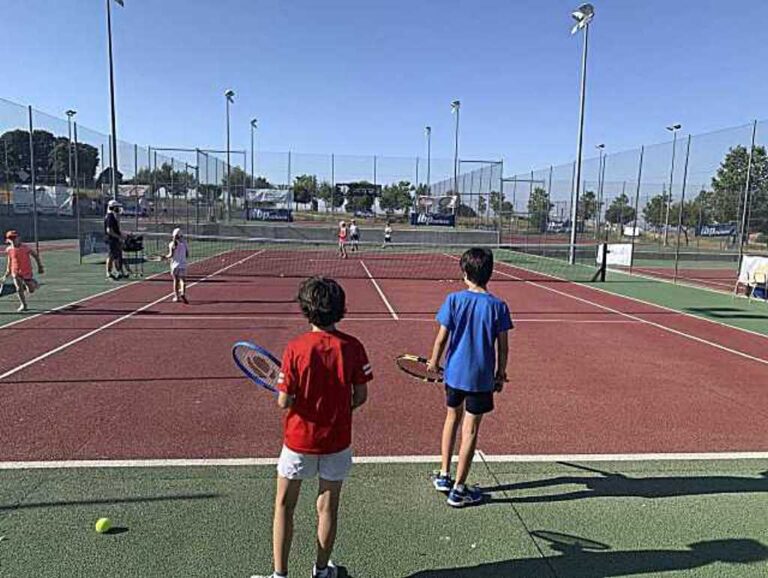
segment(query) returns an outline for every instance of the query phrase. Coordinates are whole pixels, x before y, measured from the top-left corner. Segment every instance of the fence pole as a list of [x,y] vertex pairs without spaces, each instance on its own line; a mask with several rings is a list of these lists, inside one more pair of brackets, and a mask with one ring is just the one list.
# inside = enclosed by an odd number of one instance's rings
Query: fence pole
[[82,252],[81,245],[82,241],[80,200],[79,189],[79,153],[78,140],[77,123],[74,121],[74,178],[75,196],[76,226],[78,242],[78,248],[79,262],[82,266]]
[[189,166],[187,162],[185,162],[185,177],[184,181],[185,187],[185,204],[186,208],[185,213],[185,222],[186,234],[190,233],[189,232],[189,224],[190,226],[189,215]]
[[136,231],[140,230],[139,229],[139,216],[140,206],[139,202],[138,173],[138,145],[134,143],[134,191],[136,200],[135,205],[135,221]]
[[156,227],[159,223],[159,204],[160,206],[157,185],[157,151],[153,151],[153,168],[152,172],[153,188],[155,196],[155,208],[154,206],[155,221]]
[[39,252],[38,216],[37,211],[36,173],[35,168],[34,146],[33,131],[33,111],[31,105],[28,108],[29,132],[30,164],[31,174],[30,172],[32,198],[33,204],[33,214],[32,218],[33,232],[33,236],[37,252]]
[[[170,186],[171,204],[171,220],[173,225],[176,226],[175,200],[174,176],[175,170],[175,159],[171,156]],[[231,183],[228,182],[228,191],[231,191]]]
[[686,190],[688,173],[691,140],[691,136],[689,133],[687,141],[686,154],[683,178],[681,196],[681,201],[678,218],[678,222],[677,239],[675,255],[675,267],[673,280],[676,284],[679,268],[680,244],[680,237],[682,226]]
[[644,146],[641,146],[638,167],[638,173],[635,200],[635,213],[632,238],[632,247],[629,271],[631,275],[635,257],[634,253],[636,238],[638,234],[638,228],[637,226],[639,214],[639,200],[642,180],[642,176],[644,157]]
[[756,138],[757,126],[758,122],[754,120],[753,125],[746,178],[743,197],[744,197],[742,219],[740,234],[738,267],[740,272],[744,253],[745,237],[748,237],[748,217],[749,213],[748,208],[750,204],[751,175]]

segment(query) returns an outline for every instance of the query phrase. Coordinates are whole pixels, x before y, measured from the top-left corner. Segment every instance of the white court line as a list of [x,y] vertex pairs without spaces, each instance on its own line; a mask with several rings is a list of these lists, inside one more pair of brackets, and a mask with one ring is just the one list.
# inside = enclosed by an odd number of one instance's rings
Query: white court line
[[384,293],[364,262],[363,260],[358,261],[364,269],[368,277],[377,291],[379,295],[389,311],[395,321],[400,319]]
[[[231,316],[223,315],[156,315],[145,317],[139,316],[134,318],[134,321],[151,321],[164,322],[170,320],[199,320],[232,322],[239,321],[275,321],[306,322],[305,318],[299,314],[290,314],[283,316],[257,315]],[[639,322],[628,319],[617,319],[593,320],[558,318],[523,318],[515,317],[515,323],[547,323],[570,324],[638,324]],[[395,319],[382,313],[382,317],[345,317],[342,322],[375,322],[379,321],[428,322],[435,322],[434,317],[399,317]]]
[[[725,291],[714,288],[711,285],[722,287],[730,292],[732,290],[735,283],[728,283],[721,279],[709,279],[678,275],[677,279],[679,284],[690,287],[704,289],[721,294]],[[633,274],[641,277],[665,282],[674,281],[674,273],[668,273],[640,267],[632,267]],[[625,271],[620,271],[613,269],[609,269],[609,271],[615,271],[630,274],[629,270]],[[635,274],[634,271],[639,271],[643,274]],[[680,283],[681,280],[689,283]]]
[[102,292],[88,296],[79,300],[67,303],[45,311],[10,322],[0,326],[0,330],[6,329],[24,322],[30,321],[33,319],[69,308],[82,303],[111,293],[143,282],[165,274],[165,272],[152,275],[148,277],[117,286],[111,288]]
[[[16,461],[0,462],[0,471],[15,470],[54,469],[157,468],[190,467],[238,467],[275,466],[278,461],[277,457],[267,458],[248,457],[244,458],[180,459],[79,460],[45,461]],[[567,462],[639,462],[662,461],[666,462],[683,461],[751,460],[768,460],[768,452],[719,452],[697,453],[648,453],[626,454],[530,454],[488,455],[478,450],[479,457],[490,463],[544,463]],[[357,464],[428,464],[440,462],[440,455],[417,455],[385,456],[355,456],[352,461]]]
[[[93,330],[67,342],[36,357],[0,375],[0,381],[17,373],[22,370],[64,350],[78,343],[142,312],[170,297],[173,294],[167,294],[129,313],[100,326]],[[263,252],[259,251],[239,261],[221,269],[189,285],[190,288],[213,277],[223,272],[247,261]]]
[[[497,269],[497,273],[539,288],[565,297],[639,322],[685,338],[741,357],[764,365],[768,365],[768,359],[756,357],[741,351],[733,349],[697,336],[627,313],[559,290],[557,289],[504,272]],[[620,298],[624,296],[614,294],[607,291],[587,286],[590,289],[594,289]],[[538,273],[544,276],[560,280],[560,279],[544,273]],[[514,266],[502,262],[501,264],[514,269]],[[676,310],[669,309],[671,312]],[[648,305],[654,305],[649,302]]]
[[651,321],[642,318],[632,314],[626,313],[608,306],[593,302],[574,295],[563,292],[554,288],[545,286],[535,282],[529,281],[498,270],[498,273],[524,282],[540,288],[563,296],[637,321],[702,344],[708,345],[712,347],[768,366],[768,359],[759,358],[746,353],[670,327]]

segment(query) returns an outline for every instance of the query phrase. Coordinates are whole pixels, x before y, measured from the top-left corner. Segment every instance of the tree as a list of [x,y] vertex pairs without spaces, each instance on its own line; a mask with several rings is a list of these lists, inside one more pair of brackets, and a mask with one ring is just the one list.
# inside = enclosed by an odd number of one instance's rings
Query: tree
[[666,208],[669,197],[665,192],[661,194],[651,197],[644,207],[643,210],[643,218],[648,225],[658,228],[664,225],[666,217]]
[[295,177],[293,187],[292,185],[294,202],[297,204],[306,204],[317,198],[318,192],[317,176],[305,174]]
[[456,211],[456,214],[458,217],[473,218],[477,216],[477,212],[473,208],[466,204],[460,203]]
[[318,187],[317,198],[325,202],[326,210],[330,207],[334,209],[341,207],[344,202],[344,198],[328,181],[323,181]]
[[[364,194],[354,194],[348,193],[346,199],[346,208],[347,212],[366,211],[371,211],[375,200],[374,195]],[[365,181],[361,181],[356,183],[349,183],[352,185],[368,186],[372,186],[372,183]],[[354,186],[349,187],[350,191],[354,190]]]
[[580,198],[578,204],[578,212],[579,218],[582,222],[591,221],[598,213],[598,209],[596,196],[594,192],[588,190],[583,193]]
[[542,232],[546,231],[549,218],[549,214],[554,205],[550,201],[549,193],[544,189],[540,187],[536,187],[532,192],[528,201],[529,225],[535,230]]
[[630,204],[629,199],[626,194],[622,193],[618,197],[614,198],[610,205],[607,209],[605,215],[606,222],[615,225],[625,225],[635,220],[635,209]]
[[[742,220],[742,199],[746,185],[746,179],[749,161],[749,150],[741,145],[730,148],[712,180],[711,216],[717,223],[727,223]],[[748,209],[749,225],[746,230],[768,231],[768,158],[765,147],[756,146],[753,152],[750,179],[750,201]]]
[[383,186],[382,193],[379,203],[380,208],[386,211],[393,211],[402,210],[407,214],[410,208],[413,204],[413,198],[411,194],[413,187],[409,181],[400,181],[399,183]]
[[[105,185],[112,185],[112,167],[107,167],[100,173],[95,183],[98,188],[101,188]],[[116,176],[116,181],[118,185],[122,183],[123,179],[123,174],[119,170],[115,172]]]
[[[56,137],[48,131],[36,130],[33,133],[35,160],[36,183],[45,185],[62,184],[66,182],[69,166],[68,137]],[[31,175],[29,132],[22,130],[5,131],[0,137],[0,180],[6,183],[29,183]],[[80,142],[77,149],[80,186],[92,187],[99,162],[98,148]]]
[[487,205],[485,197],[483,195],[479,195],[481,196],[478,196],[478,213],[481,215],[485,215],[487,211],[488,205]]

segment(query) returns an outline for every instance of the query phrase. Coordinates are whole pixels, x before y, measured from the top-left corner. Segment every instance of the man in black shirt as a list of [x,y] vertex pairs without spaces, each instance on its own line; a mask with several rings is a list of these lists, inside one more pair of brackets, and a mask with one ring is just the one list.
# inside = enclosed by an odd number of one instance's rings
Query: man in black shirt
[[[127,276],[123,272],[123,256],[122,252],[123,240],[123,236],[120,229],[119,217],[120,205],[116,200],[109,200],[107,207],[107,213],[104,220],[104,227],[105,237],[109,250],[106,265],[106,273],[107,279],[117,279]],[[112,269],[114,263],[115,276],[112,276]]]

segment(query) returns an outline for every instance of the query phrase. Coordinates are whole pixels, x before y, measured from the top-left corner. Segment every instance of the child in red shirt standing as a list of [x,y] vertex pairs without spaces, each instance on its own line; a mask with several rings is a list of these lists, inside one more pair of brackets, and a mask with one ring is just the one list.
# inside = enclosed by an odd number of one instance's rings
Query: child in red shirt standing
[[278,405],[286,411],[284,422],[284,444],[279,460],[273,531],[274,578],[288,576],[288,561],[293,532],[293,515],[303,480],[319,477],[317,544],[317,555],[313,576],[319,578],[336,578],[339,572],[330,559],[336,535],[339,501],[342,485],[352,467],[352,412],[367,401],[367,384],[372,378],[372,370],[364,347],[357,339],[336,329],[335,324],[343,318],[345,311],[345,293],[339,284],[332,279],[314,277],[302,282],[297,300],[312,329],[291,341],[284,352],[279,383]]
[[14,283],[20,303],[19,312],[27,311],[26,293],[34,293],[38,287],[38,282],[34,279],[31,261],[32,257],[36,261],[39,274],[43,274],[44,268],[37,252],[22,243],[19,233],[14,230],[9,230],[5,236],[8,246],[5,251],[7,260],[6,270],[0,281],[1,285],[9,275],[13,277]]

